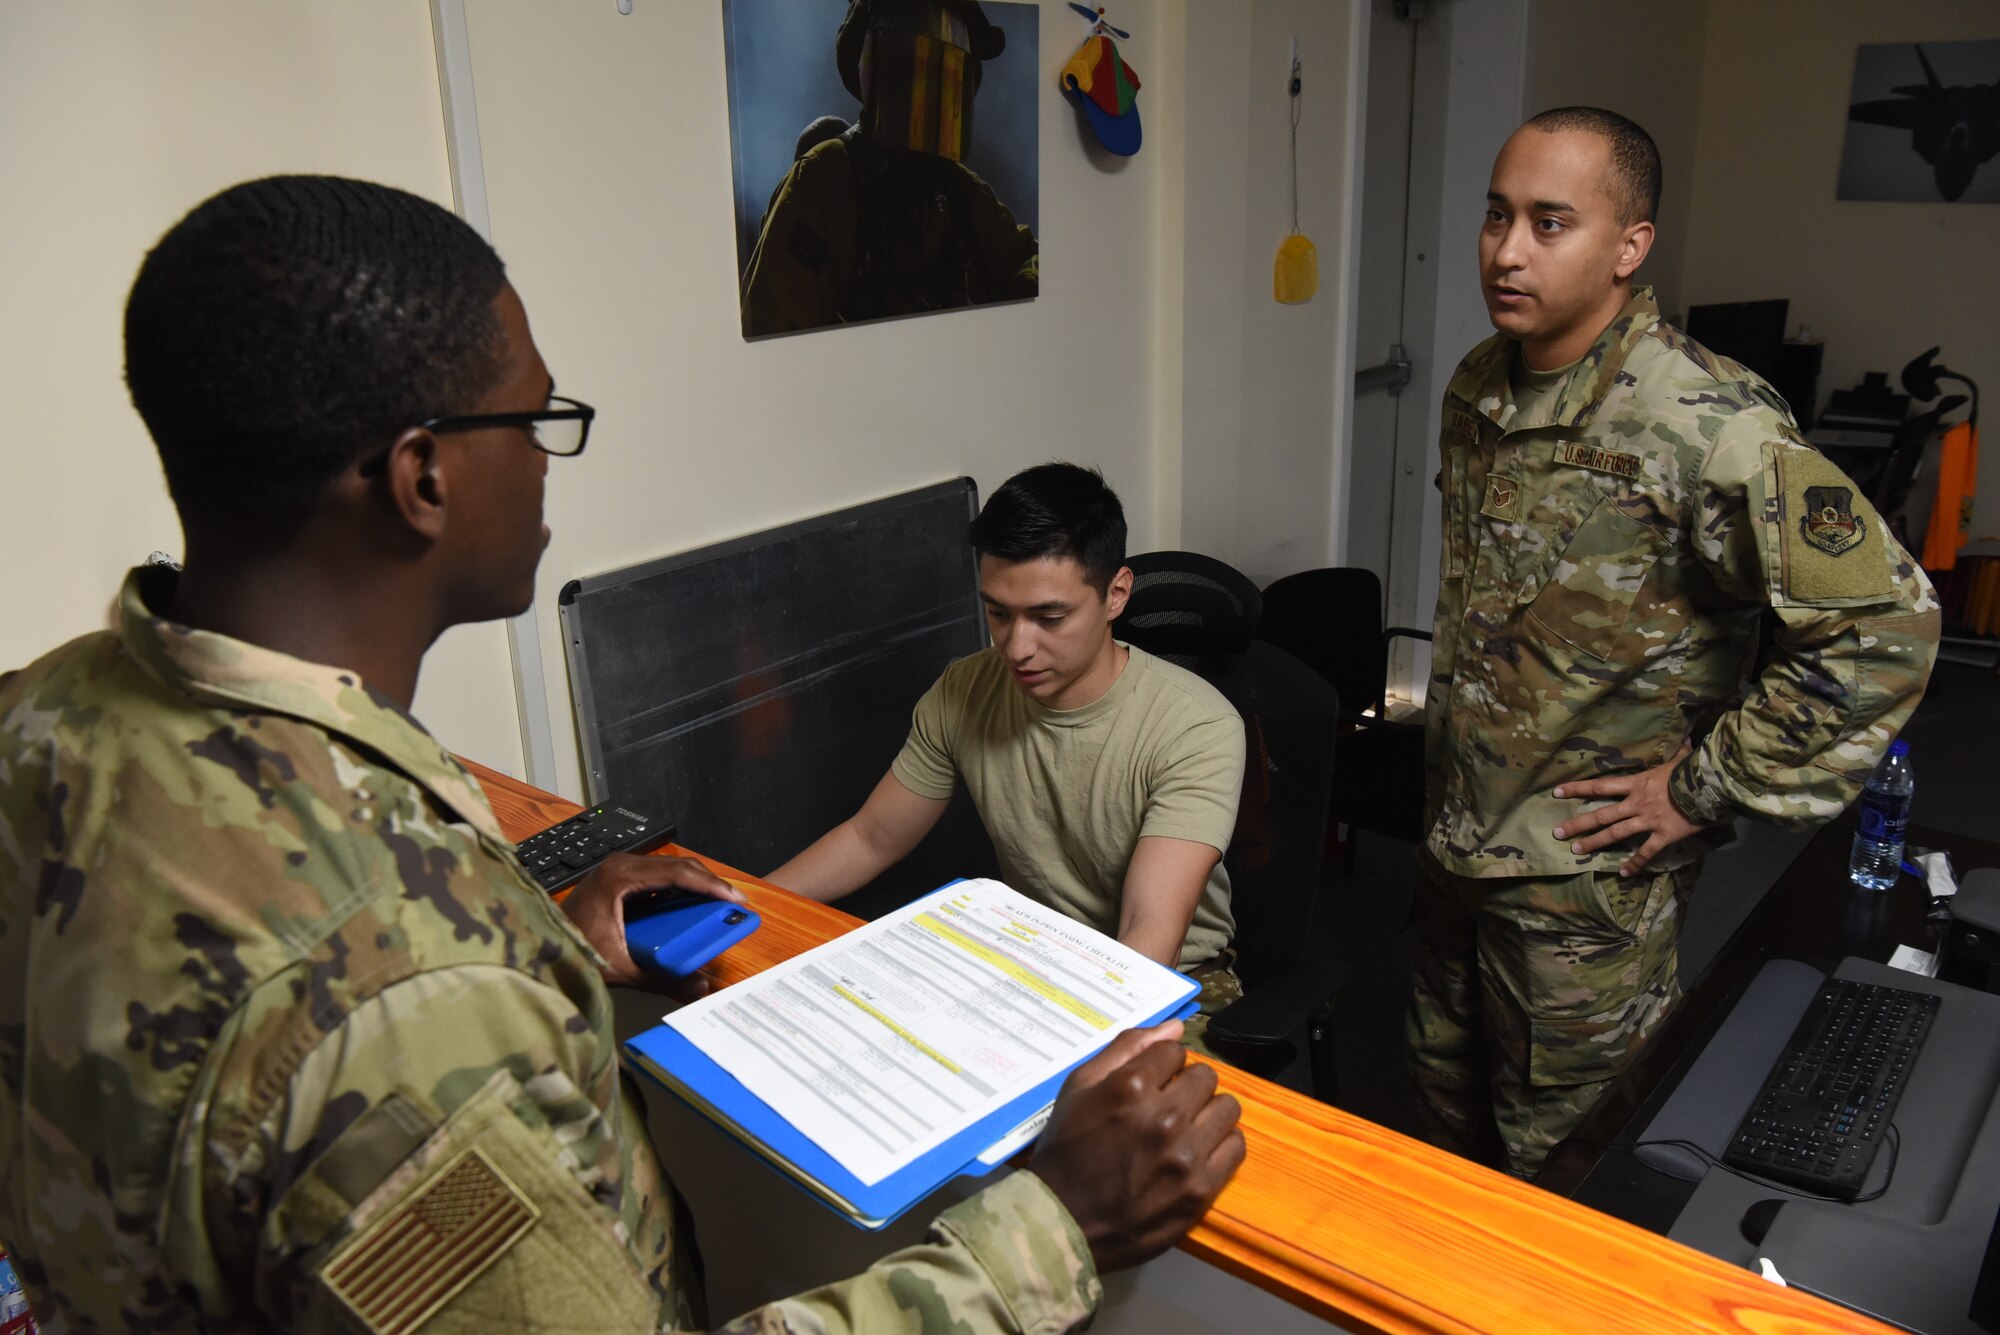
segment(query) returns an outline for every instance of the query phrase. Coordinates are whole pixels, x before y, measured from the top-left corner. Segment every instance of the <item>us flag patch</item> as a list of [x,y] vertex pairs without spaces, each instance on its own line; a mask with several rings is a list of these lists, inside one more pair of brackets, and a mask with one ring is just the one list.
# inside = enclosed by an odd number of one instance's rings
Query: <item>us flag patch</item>
[[539,1212],[480,1150],[474,1147],[461,1154],[413,1198],[370,1226],[350,1248],[323,1271],[322,1279],[370,1329],[382,1335],[407,1335],[493,1263],[539,1219]]

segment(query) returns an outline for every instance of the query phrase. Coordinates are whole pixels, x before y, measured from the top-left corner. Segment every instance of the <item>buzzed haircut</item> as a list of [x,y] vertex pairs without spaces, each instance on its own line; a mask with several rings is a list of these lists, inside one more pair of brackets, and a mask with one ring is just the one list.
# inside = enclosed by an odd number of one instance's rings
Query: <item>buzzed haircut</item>
[[1104,593],[1124,563],[1127,527],[1121,503],[1098,470],[1063,462],[1051,462],[1017,473],[992,494],[970,527],[970,539],[978,553],[1013,562],[1055,557],[1074,558],[1082,565],[1086,581]]
[[158,447],[170,493],[188,531],[225,532],[252,550],[281,550],[310,515],[323,489],[348,466],[419,420],[468,411],[497,380],[505,364],[505,335],[491,305],[507,280],[499,256],[470,226],[437,204],[393,187],[330,176],[277,176],[237,185],[205,201],[169,230],[143,261],[125,311],[125,368],[130,397]]
[[1546,110],[1530,119],[1528,124],[1546,133],[1581,131],[1596,135],[1608,141],[1610,160],[1610,178],[1608,192],[1617,204],[1619,225],[1627,226],[1640,221],[1655,221],[1662,183],[1661,159],[1655,142],[1643,128],[1626,117],[1605,109],[1580,105]]

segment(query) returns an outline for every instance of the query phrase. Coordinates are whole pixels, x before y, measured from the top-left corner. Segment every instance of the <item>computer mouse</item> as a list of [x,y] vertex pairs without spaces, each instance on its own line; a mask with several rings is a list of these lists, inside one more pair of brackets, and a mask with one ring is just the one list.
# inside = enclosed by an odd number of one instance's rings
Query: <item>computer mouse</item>
[[1643,1142],[1635,1148],[1634,1155],[1641,1163],[1654,1170],[1684,1181],[1700,1182],[1708,1171],[1709,1162],[1687,1147],[1667,1142]]
[[1778,1198],[1768,1198],[1757,1201],[1748,1207],[1739,1224],[1740,1231],[1745,1239],[1754,1246],[1761,1245],[1779,1211],[1788,1202]]

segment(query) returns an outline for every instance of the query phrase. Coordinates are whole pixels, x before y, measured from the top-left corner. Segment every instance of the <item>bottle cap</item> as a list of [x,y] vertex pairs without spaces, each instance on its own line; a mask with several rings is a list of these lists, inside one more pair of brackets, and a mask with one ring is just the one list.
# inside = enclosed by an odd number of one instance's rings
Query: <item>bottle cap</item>
[[1893,757],[1908,755],[1910,748],[1909,743],[1902,739],[1897,739],[1891,743],[1888,754]]

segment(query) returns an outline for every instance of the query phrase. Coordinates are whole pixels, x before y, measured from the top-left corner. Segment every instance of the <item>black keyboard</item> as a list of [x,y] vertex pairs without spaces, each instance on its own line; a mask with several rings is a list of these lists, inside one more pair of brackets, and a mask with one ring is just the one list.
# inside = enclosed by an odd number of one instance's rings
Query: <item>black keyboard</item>
[[525,838],[515,848],[524,867],[543,889],[553,894],[578,880],[614,853],[648,853],[670,842],[676,830],[671,823],[643,816],[618,806],[602,804]]
[[1829,979],[1821,986],[1724,1153],[1728,1165],[1841,1200],[1857,1196],[1903,1092],[1908,1074],[1939,1007],[1940,997],[1911,990],[1842,979]]

